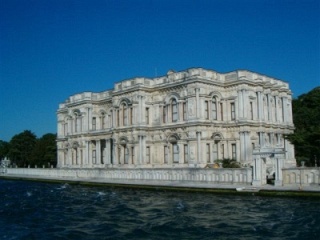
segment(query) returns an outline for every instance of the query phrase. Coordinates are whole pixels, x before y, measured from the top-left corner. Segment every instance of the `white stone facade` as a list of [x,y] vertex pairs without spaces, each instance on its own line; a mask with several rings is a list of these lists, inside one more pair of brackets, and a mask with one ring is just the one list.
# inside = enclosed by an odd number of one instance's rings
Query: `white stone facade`
[[220,73],[200,68],[194,68],[179,72],[169,71],[166,76],[151,78],[135,78],[115,83],[114,89],[98,93],[86,92],[74,95],[60,105],[57,112],[58,120],[58,168],[131,168],[202,167],[212,163],[217,159],[232,158],[247,166],[252,165],[253,159],[252,150],[266,147],[271,148],[280,148],[284,150],[283,167],[295,166],[294,151],[293,147],[288,141],[284,139],[284,135],[293,132],[292,110],[291,105],[291,92],[287,83],[267,76],[244,70],[227,73]]

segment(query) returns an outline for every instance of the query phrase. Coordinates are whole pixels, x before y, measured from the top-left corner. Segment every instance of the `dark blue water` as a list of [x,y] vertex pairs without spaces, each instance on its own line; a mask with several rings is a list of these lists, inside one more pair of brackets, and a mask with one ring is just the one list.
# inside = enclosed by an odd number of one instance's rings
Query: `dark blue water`
[[318,200],[285,198],[271,198],[252,196],[234,196],[199,193],[172,192],[103,187],[88,187],[64,184],[52,184],[22,181],[14,181],[0,180],[0,239],[318,239],[320,235],[320,210]]

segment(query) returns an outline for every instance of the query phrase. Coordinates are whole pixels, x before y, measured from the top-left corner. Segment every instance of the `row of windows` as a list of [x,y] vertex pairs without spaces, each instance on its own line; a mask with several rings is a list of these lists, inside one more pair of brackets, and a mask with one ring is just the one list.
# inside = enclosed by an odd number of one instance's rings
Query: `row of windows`
[[[102,113],[99,117],[100,122],[100,126],[98,126],[97,121],[97,117],[92,117],[92,130],[104,129],[112,127],[129,126],[134,124],[134,111],[133,107],[130,107],[125,104],[122,104],[119,109],[110,111],[110,114]],[[217,101],[216,97],[213,97],[209,102],[207,99],[204,103],[204,115],[205,119],[219,120],[222,121],[224,120],[223,103]],[[179,105],[176,99],[171,99],[168,105],[160,106],[160,111],[162,107],[162,123],[176,122],[180,119],[179,114]],[[74,132],[82,132],[82,120],[81,116],[77,116],[74,120]],[[230,120],[236,120],[236,107],[235,102],[231,102],[229,112],[230,110]],[[249,105],[248,117],[250,120],[254,120],[254,103],[250,100]],[[186,102],[182,102],[182,121],[187,121],[187,106]],[[148,106],[145,110],[145,123],[150,125],[150,109]],[[271,119],[269,111],[264,111],[263,114],[268,115],[267,119]],[[279,118],[278,114],[275,111],[274,116],[275,119]],[[68,125],[66,123],[64,133],[66,134]],[[281,114],[283,119],[284,114],[281,108]],[[115,119],[113,116],[113,112],[115,112]]]
[[[129,159],[132,164],[135,164],[135,153],[133,145],[129,152],[129,147],[125,146],[120,146],[122,147],[117,148],[118,152],[118,163],[123,159],[123,164],[129,164]],[[213,154],[213,160],[218,160],[218,144],[213,144],[211,149],[209,142],[206,146],[206,162],[209,163],[211,162],[211,154]],[[106,147],[102,145],[100,151],[100,159],[98,159],[97,153],[96,149],[92,150],[92,160],[93,164],[103,164],[104,162],[106,152],[102,150]],[[174,143],[170,145],[172,150],[171,153],[171,157],[172,163],[179,163],[179,149],[178,144]],[[79,155],[76,148],[72,152],[72,163],[75,164],[82,162],[82,154],[83,153],[82,149]],[[151,162],[151,157],[150,146],[147,146],[146,149],[145,159],[145,163],[150,164]],[[188,163],[188,146],[186,143],[183,147],[183,159],[184,163]],[[164,163],[169,163],[169,146],[164,146]],[[231,144],[232,154],[231,156],[233,160],[237,158],[236,148],[236,144]],[[221,146],[221,155],[224,159],[224,143]],[[112,150],[110,154],[111,156],[110,163],[114,164]],[[67,157],[65,154],[65,159]]]

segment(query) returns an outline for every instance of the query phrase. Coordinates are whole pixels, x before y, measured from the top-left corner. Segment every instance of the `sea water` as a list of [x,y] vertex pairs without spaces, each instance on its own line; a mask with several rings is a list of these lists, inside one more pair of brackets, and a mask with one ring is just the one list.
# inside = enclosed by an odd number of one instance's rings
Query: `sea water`
[[115,239],[273,239],[320,239],[320,214],[319,201],[305,198],[280,198],[251,196],[217,195],[210,193],[180,192],[157,190],[147,190],[128,188],[96,187],[89,187],[78,185],[40,183],[36,182],[0,180],[0,239]]

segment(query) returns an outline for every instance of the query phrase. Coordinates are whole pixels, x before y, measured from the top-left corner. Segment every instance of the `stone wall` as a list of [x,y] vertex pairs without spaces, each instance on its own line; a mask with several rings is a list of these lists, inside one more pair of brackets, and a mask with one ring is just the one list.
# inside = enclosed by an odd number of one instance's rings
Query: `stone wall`
[[60,178],[73,179],[81,181],[96,179],[100,181],[103,180],[108,183],[108,180],[122,180],[127,181],[134,180],[175,181],[211,182],[217,184],[251,184],[252,178],[252,172],[251,168],[223,169],[203,169],[187,168],[165,169],[157,168],[159,169],[83,169],[52,169],[38,168],[34,169],[30,168],[8,168],[5,174],[24,176],[22,175],[38,178]]
[[314,184],[318,184],[320,183],[319,178],[320,168],[314,167],[295,167],[297,168],[292,168],[282,169],[283,179],[283,186],[297,186],[295,185],[309,186]]

